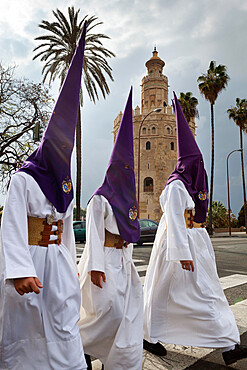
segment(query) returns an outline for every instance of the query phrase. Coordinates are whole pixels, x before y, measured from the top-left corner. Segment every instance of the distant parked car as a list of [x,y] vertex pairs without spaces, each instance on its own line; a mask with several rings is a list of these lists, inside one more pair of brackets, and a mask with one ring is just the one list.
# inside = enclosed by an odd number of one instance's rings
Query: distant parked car
[[86,221],[74,221],[73,224],[73,228],[75,237],[75,241],[77,241],[81,242],[81,243],[86,241]]
[[137,243],[140,247],[144,242],[154,242],[154,241],[158,226],[158,224],[156,221],[148,219],[139,219],[140,228],[141,230],[141,234],[140,238]]

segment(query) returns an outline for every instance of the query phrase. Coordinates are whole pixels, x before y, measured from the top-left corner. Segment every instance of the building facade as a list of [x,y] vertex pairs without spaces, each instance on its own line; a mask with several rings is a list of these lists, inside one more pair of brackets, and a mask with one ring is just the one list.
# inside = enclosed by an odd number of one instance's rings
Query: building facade
[[[159,221],[162,214],[159,201],[159,197],[170,174],[173,170],[177,162],[176,139],[176,121],[172,108],[168,103],[168,79],[163,73],[165,62],[158,57],[158,53],[155,47],[153,55],[146,63],[147,75],[142,78],[141,109],[138,105],[133,111],[133,129],[134,143],[135,169],[137,192],[137,199],[139,197],[139,218],[145,218]],[[122,116],[122,112],[120,112],[114,121],[114,141],[116,136]],[[195,125],[192,121],[190,126],[194,135],[195,132]],[[153,112],[156,108],[161,108],[159,112]]]

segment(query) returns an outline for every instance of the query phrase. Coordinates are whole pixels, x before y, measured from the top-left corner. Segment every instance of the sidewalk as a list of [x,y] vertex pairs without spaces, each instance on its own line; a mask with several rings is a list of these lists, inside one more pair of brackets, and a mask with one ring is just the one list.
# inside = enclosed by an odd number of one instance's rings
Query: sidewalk
[[233,237],[247,238],[247,236],[246,232],[233,232],[232,231],[231,236],[229,236],[229,233],[228,232],[225,232],[221,233],[215,233],[211,236],[209,237],[211,238],[228,237]]

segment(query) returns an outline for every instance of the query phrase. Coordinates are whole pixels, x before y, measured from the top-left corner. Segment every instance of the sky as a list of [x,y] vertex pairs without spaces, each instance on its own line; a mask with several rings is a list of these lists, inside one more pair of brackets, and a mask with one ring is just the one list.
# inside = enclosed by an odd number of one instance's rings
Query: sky
[[[225,65],[230,78],[227,88],[219,96],[215,105],[215,159],[214,200],[220,200],[227,208],[226,171],[226,157],[231,151],[239,148],[239,130],[233,121],[228,119],[227,109],[235,105],[236,98],[247,98],[246,84],[247,80],[246,68],[247,50],[247,2],[243,0],[106,0],[76,1],[56,0],[0,0],[0,61],[4,66],[17,65],[16,75],[37,82],[42,80],[42,63],[38,60],[33,61],[33,50],[39,43],[33,39],[44,33],[37,25],[43,20],[53,21],[52,10],[58,9],[67,14],[68,5],[80,10],[80,17],[96,15],[103,24],[94,29],[107,35],[111,38],[105,42],[104,46],[114,52],[116,57],[109,61],[115,82],[108,81],[111,92],[105,101],[102,96],[95,104],[88,99],[85,91],[82,112],[83,138],[83,169],[82,204],[84,208],[92,193],[102,184],[113,145],[113,123],[120,110],[123,110],[131,84],[134,90],[133,107],[140,105],[141,93],[141,79],[147,73],[145,63],[152,55],[155,44],[160,57],[166,64],[163,72],[168,78],[170,87],[169,100],[173,90],[177,93],[191,91],[199,102],[198,108],[200,117],[196,122],[197,141],[204,157],[206,169],[210,177],[211,144],[210,127],[210,105],[199,93],[197,79],[201,74],[206,73],[211,60],[215,60],[217,64]],[[237,215],[243,203],[243,197],[240,158],[240,152],[232,153],[229,160],[231,209]],[[244,137],[244,150],[245,172],[247,172],[247,158],[246,137]],[[54,99],[58,96],[58,82],[51,87]],[[72,156],[73,174],[75,166],[75,156]],[[4,204],[4,195],[0,195],[0,204]]]

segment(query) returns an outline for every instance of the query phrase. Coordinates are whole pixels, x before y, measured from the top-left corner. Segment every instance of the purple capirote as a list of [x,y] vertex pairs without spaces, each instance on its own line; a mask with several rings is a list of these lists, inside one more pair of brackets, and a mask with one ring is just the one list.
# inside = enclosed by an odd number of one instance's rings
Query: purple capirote
[[81,79],[84,55],[86,28],[85,22],[83,28],[78,44],[56,103],[48,124],[39,147],[28,157],[19,170],[25,172],[33,177],[47,198],[58,211],[62,213],[66,211],[73,198],[73,190],[71,178],[71,156],[74,145],[74,140],[78,113],[81,83]]
[[132,102],[132,88],[131,88],[115,142],[104,180],[102,186],[95,191],[93,195],[102,195],[107,199],[111,206],[116,219],[119,231],[122,238],[129,243],[138,241],[140,234],[140,228],[137,216],[138,216],[138,211],[136,193],[134,166],[133,133]]
[[195,212],[194,221],[198,223],[202,223],[206,222],[208,207],[208,185],[207,174],[204,167],[203,157],[193,135],[184,115],[175,93],[174,94],[174,100],[173,107],[175,112],[177,129],[177,163],[175,168],[169,177],[165,186],[173,181],[178,179],[182,181],[193,200],[195,204]]

